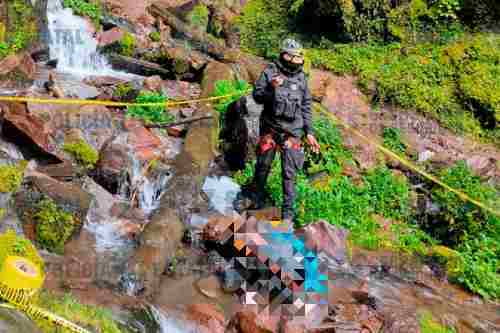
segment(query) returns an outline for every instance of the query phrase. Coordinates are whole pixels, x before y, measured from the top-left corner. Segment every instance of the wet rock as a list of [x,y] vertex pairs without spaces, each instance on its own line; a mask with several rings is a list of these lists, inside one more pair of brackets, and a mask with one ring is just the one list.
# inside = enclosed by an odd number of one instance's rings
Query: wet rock
[[153,217],[151,221],[146,227],[140,237],[140,245],[131,259],[128,264],[128,272],[133,273],[136,286],[134,292],[140,292],[147,296],[153,295],[159,287],[161,275],[166,270],[167,261],[175,255],[176,248],[180,245],[184,231],[184,226],[173,209],[163,207]]
[[395,310],[391,312],[384,312],[384,332],[393,333],[405,332],[412,333],[421,333],[419,322],[416,313],[408,312],[403,311],[405,310]]
[[57,180],[64,181],[71,180],[77,176],[77,171],[74,165],[67,161],[65,162],[56,164],[52,164],[45,166],[39,166],[37,169],[38,172],[45,174]]
[[110,86],[116,86],[114,85],[122,84],[127,82],[129,81],[109,76],[88,76],[82,81],[85,83],[89,85],[93,86],[97,88],[102,88]]
[[199,324],[203,326],[211,329],[210,332],[217,333],[225,333],[225,318],[223,313],[215,306],[211,304],[193,304],[187,307],[187,315],[188,319]]
[[172,127],[168,127],[167,130],[168,135],[174,137],[178,138],[182,137],[185,133],[185,128],[182,126],[170,126]]
[[109,57],[110,64],[112,65],[113,69],[118,70],[126,71],[130,73],[145,76],[158,75],[164,78],[172,78],[172,73],[168,70],[157,64],[150,62],[120,55],[116,54],[110,54]]
[[[53,131],[49,124],[39,115],[29,112],[25,105],[20,103],[5,103],[2,108],[4,112],[2,130],[4,137],[18,144],[26,157],[29,158],[36,157],[31,155],[48,155],[46,158],[61,162],[62,158],[57,158],[61,155],[57,154],[55,143],[52,135]],[[31,149],[32,154],[27,153],[27,149]],[[37,147],[28,147],[33,144]]]
[[111,29],[103,32],[99,34],[99,39],[98,37],[99,45],[100,47],[104,46],[109,45],[113,43],[118,42],[122,39],[124,35],[124,31],[121,28],[115,27]]
[[6,57],[0,61],[0,88],[17,89],[21,89],[30,87],[34,81],[36,69],[36,64],[28,53],[23,53],[19,54],[14,54]]
[[236,313],[231,320],[228,326],[230,328],[236,329],[237,333],[271,333],[278,332],[279,318],[275,317],[270,317],[262,312],[258,314],[251,310],[244,310]]
[[144,89],[154,92],[161,92],[163,85],[163,81],[160,76],[154,75],[156,76],[151,76],[144,79],[143,83]]
[[236,229],[230,228],[233,225],[237,228],[245,222],[240,218],[235,217],[217,216],[214,217],[210,218],[208,222],[204,227],[202,231],[202,239],[206,241],[219,241],[226,238],[224,237],[231,233]]
[[242,52],[240,49],[234,48],[231,49],[226,49],[224,53],[224,57],[221,61],[225,63],[238,65],[240,72],[240,77],[247,80],[247,81],[252,83],[256,81],[268,63],[263,59],[259,57],[249,54]]
[[201,293],[209,298],[216,298],[219,292],[220,293],[221,292],[221,288],[219,279],[214,275],[212,275],[198,280],[196,284],[198,289]]
[[234,80],[234,73],[230,66],[226,64],[220,62],[214,61],[210,61],[207,65],[203,73],[203,77],[201,85],[202,93],[203,91],[203,96],[207,96],[211,95],[214,91],[215,83],[220,80]]
[[0,333],[11,333],[15,332],[32,333],[39,333],[40,331],[34,323],[34,322],[21,312],[11,309],[4,308],[0,308]]
[[349,232],[346,230],[332,225],[325,221],[321,220],[296,231],[296,235],[303,235],[305,238],[306,244],[309,248],[313,249],[319,253],[323,252],[340,263],[344,263],[347,259],[347,240]]
[[[125,18],[127,16],[123,15],[117,16],[110,13],[105,13],[101,16],[100,21],[104,30],[110,30],[115,28],[119,28],[132,33],[136,33],[134,26],[130,21]],[[104,1],[107,3],[114,2],[112,1]],[[121,2],[121,6],[125,2]],[[115,1],[116,4],[120,2]]]

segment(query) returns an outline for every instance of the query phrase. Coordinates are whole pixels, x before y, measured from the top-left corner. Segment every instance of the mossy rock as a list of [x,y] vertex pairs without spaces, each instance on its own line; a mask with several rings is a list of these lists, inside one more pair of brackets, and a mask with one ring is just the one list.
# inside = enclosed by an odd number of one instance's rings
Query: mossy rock
[[23,180],[24,175],[24,171],[28,162],[24,161],[16,165],[0,165],[0,192],[2,193],[15,192],[20,186]]
[[70,213],[59,207],[52,200],[45,198],[37,204],[33,218],[36,222],[36,240],[39,245],[50,251],[61,254],[64,252],[64,246],[77,229],[81,224],[81,221]]
[[80,138],[80,139],[72,141],[66,142],[63,146],[63,150],[71,155],[80,165],[86,169],[93,169],[95,166],[99,158],[99,153],[91,145],[87,143],[84,139]]
[[445,265],[447,273],[452,276],[459,270],[460,262],[460,253],[445,246],[437,245],[429,248],[428,256],[432,257],[437,259],[439,263]]

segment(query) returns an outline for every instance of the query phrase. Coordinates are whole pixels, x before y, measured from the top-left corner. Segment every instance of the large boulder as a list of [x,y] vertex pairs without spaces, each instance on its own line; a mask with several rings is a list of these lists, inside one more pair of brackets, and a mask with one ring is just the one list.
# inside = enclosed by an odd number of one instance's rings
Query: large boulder
[[139,246],[135,253],[128,263],[127,273],[124,280],[132,280],[134,288],[128,292],[140,293],[146,296],[152,296],[157,291],[160,284],[161,275],[165,272],[168,261],[175,256],[175,251],[180,244],[184,233],[184,226],[173,209],[167,207],[163,207],[155,214],[140,236]]
[[16,88],[21,89],[30,87],[34,81],[36,70],[36,64],[28,53],[21,53],[19,54],[12,54],[0,61],[0,88],[7,88],[11,89]]
[[159,65],[154,63],[125,56],[117,54],[109,54],[109,60],[113,68],[117,70],[122,70],[131,73],[143,76],[159,75],[165,78],[172,78],[172,73],[168,70]]

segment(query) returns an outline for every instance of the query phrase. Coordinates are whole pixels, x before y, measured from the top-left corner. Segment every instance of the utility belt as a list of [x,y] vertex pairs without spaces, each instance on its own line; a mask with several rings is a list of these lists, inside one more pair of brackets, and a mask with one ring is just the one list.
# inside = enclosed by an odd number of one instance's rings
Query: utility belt
[[260,153],[264,153],[271,149],[276,149],[281,150],[283,147],[296,150],[302,150],[302,144],[301,140],[291,135],[286,133],[281,133],[270,129],[270,133],[264,135],[260,138],[258,146]]

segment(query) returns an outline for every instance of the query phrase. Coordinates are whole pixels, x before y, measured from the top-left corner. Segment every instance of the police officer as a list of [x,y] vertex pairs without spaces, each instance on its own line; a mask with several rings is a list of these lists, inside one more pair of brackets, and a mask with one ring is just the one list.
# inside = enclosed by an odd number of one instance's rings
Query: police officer
[[319,152],[319,145],[313,134],[311,106],[312,98],[308,87],[306,75],[303,70],[304,58],[302,45],[292,39],[286,39],[283,43],[279,59],[267,66],[255,84],[253,95],[255,101],[264,106],[260,119],[260,139],[257,150],[257,160],[253,185],[254,189],[253,202],[253,208],[257,209],[262,208],[265,202],[265,185],[277,150],[281,151],[282,182],[284,198],[282,205],[282,221],[291,225],[294,217],[295,181],[297,172],[303,167],[304,159],[304,151],[301,144],[303,135],[314,152]]

